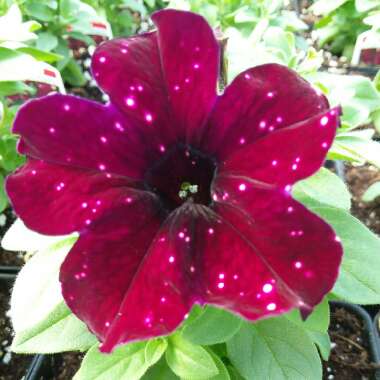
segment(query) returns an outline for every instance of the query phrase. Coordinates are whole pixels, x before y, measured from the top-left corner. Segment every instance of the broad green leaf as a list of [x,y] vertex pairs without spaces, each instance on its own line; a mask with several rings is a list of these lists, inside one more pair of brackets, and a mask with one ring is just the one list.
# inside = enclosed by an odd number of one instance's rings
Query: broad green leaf
[[318,0],[312,5],[310,9],[314,14],[319,15],[325,15],[332,12],[348,1],[349,0]]
[[235,368],[230,365],[227,367],[230,375],[231,380],[245,380],[239,373]]
[[40,24],[34,21],[22,22],[22,15],[18,6],[15,2],[8,10],[6,14],[0,17],[0,41],[24,41],[33,40],[37,38],[36,34],[32,33],[32,32],[40,27]]
[[378,0],[355,0],[355,6],[357,11],[360,12],[367,12],[372,9],[379,6],[380,5]]
[[[90,333],[86,325],[75,316],[62,301],[57,307],[52,310],[46,318],[40,322],[24,330],[16,332],[12,345],[12,351],[19,353],[55,353],[78,350],[85,351],[97,343],[96,337]],[[27,320],[27,314],[23,316]]]
[[112,379],[123,380],[138,380],[144,375],[150,366],[153,360],[146,361],[145,353],[145,349],[147,342],[138,342],[125,345],[115,349],[111,354],[104,354],[99,351],[97,345],[91,348],[85,356],[79,370],[74,377],[73,380],[108,380]]
[[225,310],[210,306],[206,306],[198,317],[189,323],[186,323],[182,332],[182,336],[187,340],[195,344],[204,345],[211,345],[224,342],[231,338],[240,328],[243,320],[239,317]]
[[343,152],[343,154],[346,154],[353,158],[356,162],[361,163],[368,162],[380,168],[380,143],[379,143],[368,138],[362,136],[357,133],[351,132],[350,134],[338,135],[335,140],[330,152],[333,154],[335,150]]
[[61,92],[65,91],[61,77],[61,76],[58,70],[45,62],[39,61],[32,56],[23,52],[14,50],[4,47],[0,47],[0,81],[32,81],[50,84],[50,85],[58,87]]
[[4,210],[8,205],[8,200],[7,196],[5,192],[4,185],[4,179],[3,175],[0,174],[0,212],[4,211]]
[[317,205],[322,204],[342,209],[349,210],[351,205],[350,194],[342,180],[336,175],[326,168],[322,168],[312,176],[295,184],[292,191],[293,196],[302,203],[305,203],[310,206],[314,203]]
[[365,192],[362,197],[362,200],[365,202],[370,202],[374,201],[377,197],[380,197],[380,180],[379,182],[373,183]]
[[159,338],[157,339],[153,339],[147,342],[145,349],[145,359],[146,363],[150,366],[158,362],[166,350],[167,348],[167,342],[165,339]]
[[330,314],[329,305],[327,299],[318,304],[308,318],[304,322],[301,317],[298,308],[288,313],[284,316],[304,329],[311,339],[318,347],[321,353],[322,357],[326,360],[328,359],[331,347],[328,333],[327,333],[330,321]]
[[182,378],[192,380],[202,380],[211,378],[219,373],[218,369],[211,355],[202,347],[191,343],[182,338],[178,335],[169,336],[168,347],[166,353],[166,359],[169,366],[176,375]]
[[[25,265],[20,272],[16,279],[11,298],[11,303],[10,314],[15,332],[22,332],[32,328],[38,323],[44,321],[49,320],[50,314],[63,300],[61,293],[61,287],[58,279],[60,266],[76,240],[76,237],[69,237],[36,253]],[[22,239],[21,235],[18,239]]]
[[208,380],[231,380],[231,378],[227,369],[225,365],[218,355],[215,354],[211,349],[207,349],[207,350],[213,359],[219,372],[218,374],[214,376],[209,378]]
[[308,334],[312,340],[317,346],[321,355],[322,358],[326,361],[328,361],[330,355],[331,349],[331,342],[330,337],[328,332],[321,333],[317,332],[309,332],[308,330]]
[[179,380],[179,377],[174,374],[169,367],[164,357],[162,359],[148,370],[141,379],[142,380]]
[[55,14],[54,10],[47,5],[40,1],[35,0],[31,0],[27,2],[26,1],[25,7],[26,13],[33,18],[34,18],[40,21],[48,22],[53,20],[55,15]]
[[36,48],[48,52],[54,49],[58,44],[58,38],[53,34],[49,32],[43,32],[38,34],[38,38],[36,42]]
[[35,90],[30,86],[20,81],[4,81],[0,82],[0,96],[10,96],[12,95],[26,93],[33,94]]
[[380,278],[379,274],[380,262],[380,239],[358,220],[345,211],[321,206],[309,208],[328,222],[334,229],[341,240],[344,250],[344,254],[338,279],[332,291],[335,296],[348,302],[363,304],[376,304],[380,303]]
[[[34,252],[39,250],[43,250],[60,242],[66,239],[69,236],[49,236],[40,234],[27,228],[21,219],[17,219],[8,230],[5,234],[1,242],[1,246],[5,249],[9,251],[15,251]],[[32,262],[29,259],[28,263]],[[61,265],[58,262],[57,265]],[[33,260],[37,260],[36,258]]]
[[60,55],[50,52],[45,51],[35,48],[27,46],[25,47],[21,47],[16,50],[30,55],[39,61],[43,61],[49,63],[53,63],[58,61],[64,58]]
[[62,75],[65,81],[67,81],[70,85],[75,86],[82,86],[86,83],[86,79],[84,76],[82,69],[78,63],[73,59],[70,59],[64,68],[62,72]]
[[247,380],[266,380],[270,379],[281,380],[320,380],[322,377],[322,371],[321,364],[317,349],[305,331],[295,324],[284,317],[277,317],[257,322],[253,324],[245,323],[241,329],[227,344],[228,354],[233,364],[243,376]]
[[373,122],[374,126],[378,133],[380,133],[380,108],[379,110],[375,110],[371,115],[371,118]]

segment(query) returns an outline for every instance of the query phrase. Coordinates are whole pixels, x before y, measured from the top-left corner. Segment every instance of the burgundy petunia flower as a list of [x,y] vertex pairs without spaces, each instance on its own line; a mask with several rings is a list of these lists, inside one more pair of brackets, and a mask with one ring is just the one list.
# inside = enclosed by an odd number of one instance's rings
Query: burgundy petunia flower
[[255,320],[299,307],[306,316],[332,287],[337,276],[343,250],[331,227],[291,197],[291,186],[319,169],[333,140],[339,121],[339,109],[329,109],[327,100],[294,72],[278,64],[269,64],[249,69],[238,76],[221,95],[217,95],[219,48],[213,32],[204,19],[197,14],[165,9],[152,15],[157,31],[133,37],[111,40],[99,46],[93,57],[92,72],[101,88],[110,96],[111,102],[105,105],[71,96],[54,95],[28,102],[18,113],[13,131],[21,136],[19,150],[28,157],[28,163],[8,178],[6,187],[15,210],[29,228],[47,235],[68,234],[78,230],[80,236],[61,267],[60,279],[65,300],[70,308],[103,341],[102,350],[109,353],[117,344],[168,334],[182,322],[194,304],[212,304],[232,311],[250,320]]

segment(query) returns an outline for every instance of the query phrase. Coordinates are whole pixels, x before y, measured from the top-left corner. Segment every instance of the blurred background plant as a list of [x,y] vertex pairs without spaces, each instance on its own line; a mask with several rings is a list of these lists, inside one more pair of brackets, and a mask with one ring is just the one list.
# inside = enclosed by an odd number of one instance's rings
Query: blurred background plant
[[[50,0],[41,2],[37,0],[0,0],[0,79],[1,119],[0,163],[3,169],[0,185],[3,177],[23,161],[15,152],[15,137],[9,132],[13,117],[19,106],[28,98],[47,94],[51,91],[67,92],[107,102],[107,96],[99,91],[89,73],[90,57],[95,45],[114,36],[127,36],[153,28],[148,16],[154,11],[167,6],[197,12],[205,16],[211,24],[226,41],[225,62],[227,82],[231,81],[239,72],[256,65],[272,62],[281,63],[297,71],[328,97],[332,105],[341,104],[343,109],[342,124],[333,148],[329,152],[330,158],[360,163],[369,162],[380,168],[379,143],[372,140],[376,129],[380,132],[380,85],[379,74],[373,79],[365,76],[331,73],[324,65],[324,52],[318,47],[325,47],[333,54],[351,56],[357,36],[364,31],[373,30],[380,35],[380,6],[377,0],[317,0],[306,11],[307,16],[313,13],[312,23],[306,16],[303,21],[297,13],[295,3],[284,0],[144,0]],[[0,210],[7,206],[4,192],[0,199]]]
[[[17,137],[11,133],[11,127],[18,108],[29,99],[55,92],[68,93],[104,102],[108,99],[97,87],[89,72],[92,53],[97,45],[114,36],[128,36],[149,30],[153,27],[149,17],[153,11],[166,7],[195,11],[206,17],[225,46],[223,72],[226,84],[230,83],[241,71],[260,64],[276,62],[294,69],[328,98],[332,106],[342,105],[342,124],[327,158],[345,164],[346,180],[354,191],[353,200],[353,213],[374,230],[380,224],[374,225],[362,212],[361,203],[373,204],[380,195],[380,142],[380,73],[375,75],[379,67],[364,59],[355,67],[349,64],[357,39],[365,33],[370,32],[375,41],[380,35],[380,0],[335,0],[301,1],[280,0],[37,0],[0,0],[0,213],[8,206],[3,184],[5,176],[24,162],[16,150]],[[333,175],[324,169],[317,190],[328,189],[326,199],[330,199],[330,190],[336,188]],[[368,190],[363,194],[355,193],[356,178],[361,181],[360,191]],[[356,166],[363,165],[366,174],[363,178]],[[331,344],[327,338],[324,348],[328,353]],[[352,75],[352,71],[359,73],[366,75]],[[365,56],[359,53],[359,61]]]

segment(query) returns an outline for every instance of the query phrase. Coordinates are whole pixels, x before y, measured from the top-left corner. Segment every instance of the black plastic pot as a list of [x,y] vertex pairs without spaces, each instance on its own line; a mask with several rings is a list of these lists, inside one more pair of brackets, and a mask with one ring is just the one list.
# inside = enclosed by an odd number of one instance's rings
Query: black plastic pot
[[54,358],[52,355],[43,355],[39,354],[35,355],[26,373],[25,380],[50,380],[52,377],[53,362]]
[[[45,355],[37,355],[33,357],[33,358],[26,372],[25,380],[47,380],[52,378],[46,375],[46,377],[42,376],[43,373],[50,374],[49,368],[50,370],[51,366],[46,363]],[[9,266],[0,266],[0,281],[6,282],[11,287],[20,269],[19,267]]]
[[375,338],[377,341],[377,345],[379,353],[380,351],[380,311],[378,311],[378,312],[374,318],[373,323]]
[[[343,302],[333,301],[332,300],[331,305],[343,308],[358,316],[359,318],[363,320],[368,340],[372,363],[380,365],[380,345],[379,334],[376,330],[375,325],[367,311],[362,307],[357,305]],[[376,380],[380,380],[380,369],[377,369],[374,373],[374,377]]]
[[19,267],[11,266],[0,266],[0,280],[7,280],[9,281],[14,280],[20,269]]

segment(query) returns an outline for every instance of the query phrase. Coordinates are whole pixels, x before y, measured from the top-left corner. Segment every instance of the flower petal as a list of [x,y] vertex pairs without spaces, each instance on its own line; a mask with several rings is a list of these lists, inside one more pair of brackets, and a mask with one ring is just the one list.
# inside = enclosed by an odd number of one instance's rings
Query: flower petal
[[165,146],[173,142],[178,132],[175,125],[171,122],[168,95],[164,77],[162,73],[161,60],[157,39],[157,32],[152,32],[128,38],[120,38],[108,41],[100,45],[94,53],[92,60],[92,69],[93,75],[101,88],[109,95],[112,102],[131,120],[139,120],[140,128],[147,134],[160,136],[160,142],[156,142],[157,146],[161,145]]
[[250,319],[257,319],[269,314],[281,313],[292,307],[299,307],[306,315],[314,307],[333,286],[336,280],[342,255],[342,248],[332,228],[320,218],[310,212],[302,205],[280,191],[261,187],[256,184],[247,184],[242,192],[239,179],[225,177],[216,180],[215,191],[217,201],[214,206],[215,211],[220,217],[222,223],[215,226],[212,235],[215,241],[207,241],[210,247],[205,249],[204,267],[208,268],[210,288],[206,301],[226,307],[243,315]]
[[143,192],[130,188],[133,184],[124,177],[58,165],[53,165],[42,161],[30,159],[25,165],[6,179],[6,190],[16,213],[29,228],[43,234],[52,235],[62,235],[77,231],[81,231],[89,226],[95,220],[116,205],[131,202]]
[[167,88],[177,128],[185,134],[186,142],[195,144],[200,139],[202,131],[216,100],[216,93],[219,68],[219,47],[213,32],[204,18],[194,13],[169,9],[153,13],[152,19],[158,30],[158,41]]
[[[101,340],[105,338],[111,324],[118,312],[121,304],[148,249],[160,225],[161,221],[156,203],[149,193],[145,193],[133,202],[118,205],[92,224],[86,231],[82,232],[78,240],[69,253],[61,267],[60,278],[64,299],[70,308]],[[153,288],[148,292],[154,292]]]
[[220,159],[224,159],[237,149],[241,148],[277,129],[286,127],[302,121],[321,113],[328,108],[328,103],[325,97],[317,92],[311,85],[293,71],[284,66],[276,64],[266,64],[248,70],[240,74],[225,90],[224,94],[220,96],[213,111],[208,128],[203,139],[203,148],[216,154]]
[[340,108],[335,108],[292,126],[278,130],[255,141],[248,146],[239,150],[220,165],[220,172],[241,177],[242,184],[246,181],[259,181],[278,186],[283,186],[290,190],[289,186],[297,181],[310,176],[322,166],[328,150],[332,144],[339,122]]
[[147,166],[161,155],[158,148],[153,148],[154,142],[146,138],[142,133],[138,124],[131,124],[111,105],[105,106],[95,102],[72,96],[56,94],[50,96],[30,101],[22,107],[16,118],[13,131],[21,136],[19,148],[20,152],[32,157],[55,163],[106,172],[142,179]]
[[[170,333],[183,321],[193,302],[187,275],[184,271],[185,261],[189,259],[186,239],[178,239],[178,232],[187,221],[187,216],[172,215],[155,236],[157,229],[157,223],[149,203],[145,202],[143,211],[140,204],[136,209],[132,208],[121,217],[121,212],[108,220],[102,219],[90,229],[88,233],[82,235],[62,267],[61,276],[64,297],[75,314],[89,326],[103,342],[101,349],[105,352],[112,351],[116,345],[135,340],[140,340]],[[88,300],[84,304],[83,299]]]
[[213,32],[203,17],[193,13],[168,9],[154,13],[152,18],[159,31],[126,38],[112,40],[103,44],[95,51],[92,62],[93,75],[103,90],[109,94],[112,101],[129,116],[142,121],[145,127],[154,128],[162,139],[159,144],[166,147],[176,140],[180,140],[194,143],[200,136],[205,122],[215,102],[219,60],[219,48]]

